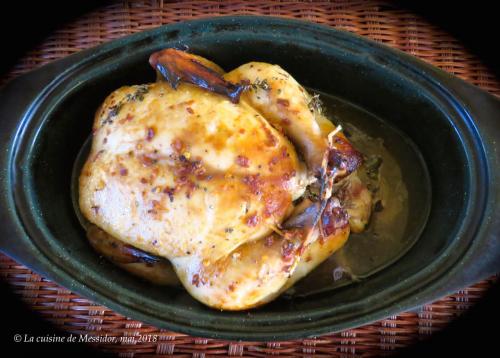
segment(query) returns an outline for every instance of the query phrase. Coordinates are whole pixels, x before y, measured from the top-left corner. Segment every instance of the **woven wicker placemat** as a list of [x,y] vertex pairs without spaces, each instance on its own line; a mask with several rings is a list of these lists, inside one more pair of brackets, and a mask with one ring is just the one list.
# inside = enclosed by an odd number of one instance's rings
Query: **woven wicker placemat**
[[[467,51],[459,42],[417,16],[397,7],[393,3],[381,1],[337,1],[333,2],[261,1],[186,1],[178,2],[156,1],[121,1],[96,10],[57,30],[39,46],[28,53],[1,82],[51,61],[116,38],[169,23],[211,16],[242,14],[267,15],[305,19],[356,33],[405,51],[500,96],[500,84],[482,63]],[[311,339],[267,343],[247,342],[233,342],[211,339],[197,338],[157,328],[122,316],[77,295],[38,275],[0,253],[0,276],[9,283],[14,291],[32,308],[58,327],[71,333],[118,337],[114,343],[95,343],[98,348],[128,356],[143,354],[223,355],[263,356],[267,354],[294,355],[308,355],[312,354],[348,357],[369,356],[386,354],[429,336],[473,305],[493,283],[493,278],[482,282],[413,312],[404,313],[355,329]],[[148,335],[156,342],[138,342],[138,337]]]

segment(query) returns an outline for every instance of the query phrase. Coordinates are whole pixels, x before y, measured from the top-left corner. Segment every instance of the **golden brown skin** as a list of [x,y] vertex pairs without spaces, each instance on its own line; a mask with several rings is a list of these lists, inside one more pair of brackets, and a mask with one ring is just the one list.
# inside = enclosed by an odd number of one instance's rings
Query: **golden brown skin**
[[[337,174],[339,178],[349,174],[355,170],[361,162],[361,156],[340,132],[334,139],[334,151],[330,150],[327,139],[328,134],[335,129],[333,123],[320,114],[318,109],[311,106],[312,96],[289,74],[279,66],[258,62],[249,62],[224,75],[224,78],[232,82],[253,83],[266,83],[266,86],[256,86],[242,95],[242,100],[247,102],[256,109],[276,128],[280,128],[294,144],[299,152],[303,155],[311,173],[317,176],[321,169],[325,153],[329,153],[333,160],[334,154],[343,155],[349,164],[341,168],[342,173]],[[340,163],[332,163],[332,165],[340,166]]]
[[[331,190],[318,202],[304,201],[296,208],[292,201],[304,196],[305,188],[311,183],[337,180],[350,174],[360,162],[360,156],[341,134],[326,140],[334,125],[308,106],[309,96],[292,77],[277,66],[259,63],[256,70],[249,64],[223,75],[217,66],[202,58],[173,50],[153,54],[150,61],[156,69],[167,69],[167,82],[121,88],[111,94],[96,114],[92,150],[80,176],[80,207],[85,217],[103,232],[91,236],[96,251],[118,263],[116,250],[109,250],[112,240],[117,240],[142,252],[169,260],[183,285],[195,298],[212,307],[231,310],[247,309],[270,301],[324,260],[347,240],[349,233],[349,216]],[[268,89],[246,85],[240,101],[232,95],[234,88],[256,79],[255,72],[268,82]],[[143,263],[136,251],[135,262],[120,263],[124,268],[150,266],[140,274],[145,277],[157,263]],[[305,163],[298,158],[295,146],[305,158]]]
[[[292,201],[301,196],[307,183],[304,169],[291,143],[249,106],[233,104],[220,96],[183,83],[174,91],[167,83],[150,84],[142,100],[127,100],[138,91],[137,86],[121,88],[107,98],[101,111],[97,113],[92,148],[80,178],[80,208],[87,219],[115,237],[152,254],[170,259],[185,256],[196,256],[202,260],[216,260],[223,257],[246,241],[259,238],[271,232],[270,227],[282,222],[292,208]],[[109,113],[117,103],[123,103],[119,112],[108,121]]]
[[[319,207],[319,203],[312,203],[306,200],[296,208],[289,220],[291,227],[280,232],[272,234],[262,239],[250,242],[241,246],[226,257],[211,265],[204,267],[197,267],[193,273],[175,266],[180,279],[183,284],[193,297],[210,306],[223,309],[236,310],[246,309],[261,305],[275,298],[318,265],[345,243],[349,234],[348,216],[346,212],[341,209],[337,200],[332,197],[333,206],[337,206],[341,211],[327,214],[332,221],[326,236],[320,237],[319,228],[311,228],[313,219]],[[312,229],[313,243],[306,247],[302,245]],[[300,226],[292,222],[295,218],[303,213],[305,219]]]

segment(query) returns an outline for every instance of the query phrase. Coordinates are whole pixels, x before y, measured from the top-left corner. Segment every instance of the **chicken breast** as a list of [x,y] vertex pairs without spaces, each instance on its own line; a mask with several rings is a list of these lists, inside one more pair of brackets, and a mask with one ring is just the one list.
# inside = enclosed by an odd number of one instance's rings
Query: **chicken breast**
[[175,91],[165,81],[142,86],[123,87],[109,96],[96,116],[92,149],[80,178],[80,204],[82,212],[90,221],[121,240],[150,253],[170,259],[187,256],[196,256],[204,262],[209,262],[225,256],[243,243],[269,234],[272,227],[282,222],[292,208],[292,201],[302,195],[307,183],[304,165],[298,160],[296,152],[290,142],[251,107],[243,103],[236,105],[218,95],[184,83]]

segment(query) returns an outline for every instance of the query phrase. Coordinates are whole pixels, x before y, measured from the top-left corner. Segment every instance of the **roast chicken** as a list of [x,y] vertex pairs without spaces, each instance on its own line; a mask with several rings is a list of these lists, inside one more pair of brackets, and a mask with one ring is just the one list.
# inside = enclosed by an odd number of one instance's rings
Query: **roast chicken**
[[81,211],[88,221],[87,235],[92,246],[103,256],[132,273],[158,284],[181,284],[194,298],[211,307],[226,310],[244,310],[261,305],[272,300],[306,275],[345,243],[351,231],[362,232],[369,219],[372,205],[370,193],[355,173],[364,158],[336,126],[322,114],[315,97],[308,93],[292,76],[279,66],[258,62],[247,63],[225,74],[220,67],[204,58],[175,49],[166,49],[153,54],[149,61],[158,74],[158,82],[119,88],[108,96],[95,115],[91,151],[80,175],[79,202]]

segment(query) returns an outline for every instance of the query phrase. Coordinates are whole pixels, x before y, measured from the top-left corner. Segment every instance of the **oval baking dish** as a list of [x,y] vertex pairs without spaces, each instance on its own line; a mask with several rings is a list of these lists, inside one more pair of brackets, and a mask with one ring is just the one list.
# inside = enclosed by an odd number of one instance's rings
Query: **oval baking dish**
[[[252,340],[290,339],[351,328],[421,305],[498,272],[500,268],[500,149],[500,101],[494,96],[403,53],[354,35],[311,23],[266,17],[240,17],[207,19],[170,25],[124,38],[62,59],[15,79],[0,91],[0,190],[3,199],[0,203],[2,219],[0,249],[39,273],[72,290],[123,314],[158,326],[199,336]],[[421,154],[428,172],[407,178],[408,182],[430,182],[427,193],[412,193],[412,197],[426,199],[428,209],[425,213],[414,210],[408,224],[417,223],[418,240],[401,258],[368,278],[344,287],[294,299],[281,299],[260,309],[243,312],[220,312],[205,307],[180,290],[152,286],[102,262],[88,244],[72,205],[70,185],[74,162],[91,129],[94,112],[106,95],[123,85],[144,83],[155,79],[147,60],[150,53],[166,47],[188,48],[228,69],[252,60],[276,63],[285,68],[303,85],[350,102],[382,119],[411,139]],[[411,203],[410,207],[423,207],[421,202]]]

